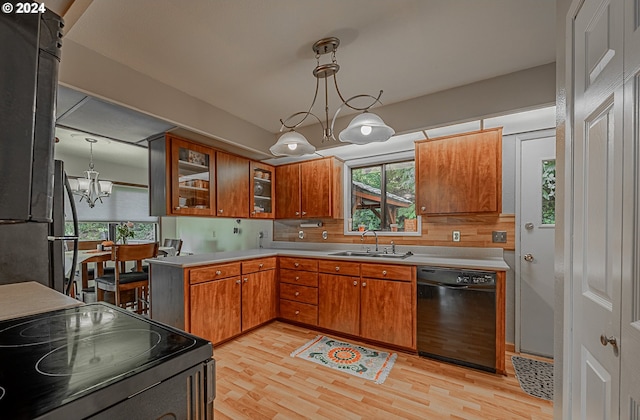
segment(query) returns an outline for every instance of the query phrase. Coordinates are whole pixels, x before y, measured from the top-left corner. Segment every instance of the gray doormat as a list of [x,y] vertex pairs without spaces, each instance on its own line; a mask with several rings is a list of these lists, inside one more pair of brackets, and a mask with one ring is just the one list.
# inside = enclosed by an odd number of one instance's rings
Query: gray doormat
[[553,364],[547,362],[530,359],[518,356],[512,356],[512,361],[516,374],[516,376],[523,391],[530,395],[547,400],[553,400]]

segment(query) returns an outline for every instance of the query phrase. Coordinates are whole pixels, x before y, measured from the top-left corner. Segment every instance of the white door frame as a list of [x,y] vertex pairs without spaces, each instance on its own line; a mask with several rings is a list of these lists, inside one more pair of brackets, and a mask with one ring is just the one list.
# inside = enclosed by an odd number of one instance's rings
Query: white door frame
[[[516,144],[516,171],[515,194],[516,199],[515,214],[515,256],[516,260],[515,267],[515,344],[515,351],[520,352],[521,333],[520,328],[521,316],[520,312],[521,304],[521,285],[520,281],[521,263],[521,242],[520,227],[522,222],[521,217],[521,201],[520,197],[521,193],[521,156],[522,142],[540,138],[551,137],[556,137],[556,129],[548,129],[518,134],[515,136]],[[549,261],[550,265],[555,262]]]

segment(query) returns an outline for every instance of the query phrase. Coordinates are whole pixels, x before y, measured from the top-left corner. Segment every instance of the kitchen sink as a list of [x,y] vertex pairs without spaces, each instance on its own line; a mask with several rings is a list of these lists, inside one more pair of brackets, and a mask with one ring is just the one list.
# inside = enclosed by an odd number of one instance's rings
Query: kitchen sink
[[352,251],[341,251],[339,252],[328,254],[334,256],[342,256],[361,257],[384,258],[403,259],[413,255],[410,251],[404,254],[392,254],[381,252]]

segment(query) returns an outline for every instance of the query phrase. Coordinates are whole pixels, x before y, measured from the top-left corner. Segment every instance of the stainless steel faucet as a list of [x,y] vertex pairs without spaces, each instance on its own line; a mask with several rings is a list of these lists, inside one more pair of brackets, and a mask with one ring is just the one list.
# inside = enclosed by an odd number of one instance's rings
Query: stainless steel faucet
[[374,234],[375,238],[375,251],[378,252],[378,238],[377,234],[375,230],[366,230],[362,233],[361,237],[361,241],[364,241],[364,238],[366,234],[370,232]]

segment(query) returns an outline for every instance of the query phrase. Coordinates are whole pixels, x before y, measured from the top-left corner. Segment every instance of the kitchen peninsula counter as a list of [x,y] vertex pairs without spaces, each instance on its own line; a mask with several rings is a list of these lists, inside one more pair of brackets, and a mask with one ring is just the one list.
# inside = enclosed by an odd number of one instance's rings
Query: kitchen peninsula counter
[[376,257],[360,256],[342,256],[330,255],[345,249],[313,250],[285,249],[267,249],[267,248],[238,251],[219,252],[169,257],[146,260],[154,266],[174,267],[183,269],[187,268],[259,258],[281,256],[352,261],[371,263],[389,263],[414,266],[425,265],[444,267],[487,270],[496,271],[508,271],[509,267],[502,256],[502,250],[480,256],[476,255],[466,256],[464,251],[459,248],[451,248],[449,255],[444,247],[437,247],[437,253],[415,254],[403,259],[380,256]]
[[0,320],[15,318],[60,309],[78,306],[82,305],[83,303],[36,282],[22,282],[12,284],[0,285]]

